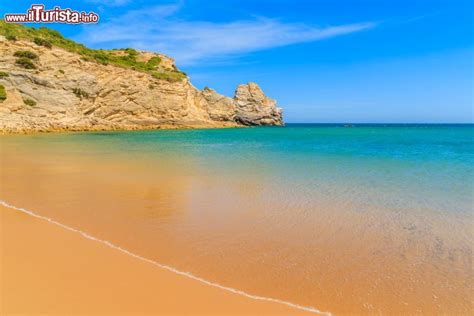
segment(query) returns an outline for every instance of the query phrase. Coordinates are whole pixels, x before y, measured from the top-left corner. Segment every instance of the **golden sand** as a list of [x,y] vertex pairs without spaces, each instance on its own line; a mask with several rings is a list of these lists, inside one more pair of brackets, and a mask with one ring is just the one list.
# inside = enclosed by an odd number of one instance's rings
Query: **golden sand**
[[1,277],[0,314],[5,315],[27,314],[32,315],[94,315],[117,314],[140,315],[146,314],[177,315],[289,315],[310,314],[290,307],[270,302],[258,301],[206,285],[139,260],[100,243],[86,239],[80,235],[23,213],[1,206],[0,210],[1,228],[1,263],[0,267]]
[[[194,274],[207,280],[259,296],[272,297],[336,314],[458,315],[473,314],[473,278],[471,258],[464,241],[470,237],[469,223],[456,223],[456,234],[441,220],[426,221],[422,214],[406,214],[407,228],[399,227],[390,218],[371,210],[364,213],[345,212],[346,204],[322,204],[323,199],[312,196],[313,204],[303,206],[318,215],[306,217],[304,222],[293,222],[296,205],[284,205],[291,195],[271,196],[276,207],[261,221],[268,203],[259,204],[265,195],[264,187],[272,185],[271,181],[258,175],[225,179],[198,169],[190,157],[180,156],[171,160],[122,157],[117,153],[106,155],[74,146],[49,146],[32,141],[28,146],[11,143],[0,146],[0,199],[113,243],[141,256]],[[296,314],[298,310],[272,303],[256,301],[212,287],[159,268],[55,226],[2,207],[1,274],[2,296],[0,313],[95,314],[203,314]],[[408,223],[415,223],[423,228],[415,236]],[[439,255],[436,247],[442,247]]]

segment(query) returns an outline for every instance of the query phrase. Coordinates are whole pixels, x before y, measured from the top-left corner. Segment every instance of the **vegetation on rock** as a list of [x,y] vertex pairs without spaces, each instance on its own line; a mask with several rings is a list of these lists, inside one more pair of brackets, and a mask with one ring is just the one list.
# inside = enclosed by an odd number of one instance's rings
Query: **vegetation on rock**
[[35,69],[37,68],[35,64],[34,64],[30,58],[25,57],[21,57],[17,59],[15,63],[20,66],[26,69]]
[[33,52],[25,50],[18,50],[20,51],[16,51],[14,54],[15,57],[22,57],[30,59],[38,59],[38,55]]
[[[176,68],[167,70],[157,68],[161,61],[161,58],[157,56],[151,58],[147,61],[140,61],[136,58],[139,54],[136,50],[129,48],[119,50],[115,49],[114,50],[92,49],[63,37],[58,31],[43,27],[36,28],[32,27],[28,27],[19,24],[7,23],[3,20],[0,20],[0,35],[17,38],[15,39],[32,41],[39,45],[50,48],[55,46],[74,53],[81,55],[83,60],[90,61],[94,61],[106,65],[111,65],[131,69],[142,72],[148,73],[158,79],[162,79],[170,81],[177,81],[186,78],[186,74],[180,71]],[[118,54],[122,52],[125,54]]]
[[156,56],[151,58],[147,61],[147,63],[148,67],[153,69],[160,64],[161,60],[162,59],[158,56]]
[[8,73],[1,71],[0,72],[0,79],[6,77],[10,76],[9,75]]
[[0,85],[0,102],[4,102],[2,101],[6,100],[7,96],[5,88],[3,85]]
[[30,106],[35,106],[37,104],[36,101],[33,100],[29,98],[25,98],[27,99],[23,99],[24,104]]
[[33,40],[34,43],[40,46],[43,46],[48,48],[52,48],[52,46],[51,42],[42,38],[37,37],[36,36]]
[[89,94],[85,91],[80,88],[75,88],[74,87],[73,92],[76,96],[82,100],[84,98],[88,98],[89,96]]
[[162,80],[166,80],[169,82],[176,82],[181,80],[187,76],[182,72],[159,72],[155,71],[151,73],[154,78],[157,79]]

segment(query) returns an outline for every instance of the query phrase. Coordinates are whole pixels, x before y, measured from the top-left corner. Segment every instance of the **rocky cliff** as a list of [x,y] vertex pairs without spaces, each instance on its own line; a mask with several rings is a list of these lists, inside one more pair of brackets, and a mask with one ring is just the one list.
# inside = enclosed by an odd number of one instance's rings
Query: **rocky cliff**
[[0,133],[13,133],[39,131],[122,130],[172,128],[223,127],[259,125],[282,125],[282,110],[276,107],[275,101],[266,97],[257,84],[251,83],[240,85],[232,98],[221,95],[208,87],[200,91],[193,86],[186,75],[177,69],[172,59],[164,55],[127,49],[107,51],[90,49],[61,37],[59,33],[46,29],[30,31],[21,25],[3,31],[0,24],[0,91]]

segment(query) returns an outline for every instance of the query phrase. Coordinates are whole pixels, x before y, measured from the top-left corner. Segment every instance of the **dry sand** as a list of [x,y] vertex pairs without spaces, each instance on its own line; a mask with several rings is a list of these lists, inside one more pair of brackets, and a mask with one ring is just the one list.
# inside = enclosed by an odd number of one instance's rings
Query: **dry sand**
[[75,315],[115,315],[119,314],[136,315],[144,314],[163,315],[296,315],[308,313],[277,303],[255,300],[206,285],[202,283],[160,268],[102,244],[85,238],[79,234],[15,210],[0,206],[1,233],[0,246],[1,255],[0,268],[0,314],[5,315],[22,314]]

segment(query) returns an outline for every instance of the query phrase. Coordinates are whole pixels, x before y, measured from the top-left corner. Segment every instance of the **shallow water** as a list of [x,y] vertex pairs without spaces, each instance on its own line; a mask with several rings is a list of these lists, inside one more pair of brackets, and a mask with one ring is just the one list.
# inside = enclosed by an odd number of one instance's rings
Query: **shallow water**
[[1,177],[0,199],[50,217],[70,226],[87,231],[99,238],[109,240],[140,255],[218,283],[258,295],[277,298],[335,313],[472,313],[474,275],[472,266],[474,151],[474,125],[357,125],[351,129],[336,125],[290,125],[283,128],[266,128],[58,134],[51,135],[5,136],[0,138]]

